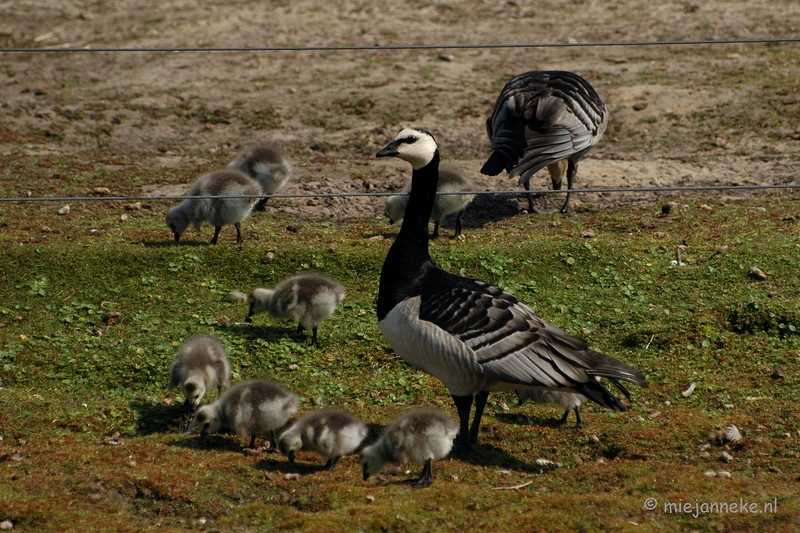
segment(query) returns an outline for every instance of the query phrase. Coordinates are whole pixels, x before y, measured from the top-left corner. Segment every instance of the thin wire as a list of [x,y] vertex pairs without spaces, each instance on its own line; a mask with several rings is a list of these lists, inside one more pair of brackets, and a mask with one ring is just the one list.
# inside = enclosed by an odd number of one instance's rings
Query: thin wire
[[92,48],[88,46],[79,48],[71,47],[25,48],[21,47],[11,48],[0,48],[0,53],[31,53],[54,52],[58,53],[91,52],[258,52],[361,51],[412,50],[446,49],[450,50],[473,49],[549,48],[592,47],[656,46],[739,44],[772,44],[800,42],[800,38],[763,39],[756,39],[686,40],[682,41],[631,41],[571,43],[522,43],[500,44],[449,44],[427,45],[374,45],[352,46],[276,46],[254,47],[108,47]]
[[[216,199],[260,199],[266,197],[271,199],[381,197],[405,195],[408,193],[396,192],[364,192],[362,193],[296,193],[265,195],[250,195],[190,196],[166,195],[144,196],[100,196],[78,197],[12,197],[0,198],[0,202],[18,202],[23,203],[42,202],[127,201],[158,200]],[[548,190],[550,189],[534,190],[472,191],[450,192],[438,192],[437,195],[473,195],[477,196],[484,195],[523,197],[529,194],[550,195],[571,193],[575,194],[590,193],[632,193],[691,192],[730,190],[750,191],[765,190],[787,190],[800,189],[800,184],[776,184],[772,185],[727,185],[699,186],[651,187],[615,188],[599,188]]]

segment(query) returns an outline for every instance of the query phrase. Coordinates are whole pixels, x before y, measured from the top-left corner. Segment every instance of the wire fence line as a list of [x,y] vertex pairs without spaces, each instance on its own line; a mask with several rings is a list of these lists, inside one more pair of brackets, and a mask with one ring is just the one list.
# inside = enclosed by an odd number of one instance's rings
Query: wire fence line
[[19,47],[0,48],[0,53],[56,53],[99,52],[264,52],[291,52],[380,51],[405,50],[432,50],[492,49],[535,48],[605,47],[648,46],[663,46],[749,44],[776,44],[800,42],[800,38],[723,39],[711,39],[667,41],[621,41],[601,42],[533,43],[461,44],[412,45],[310,46],[274,46],[252,47],[102,47],[92,48],[90,44],[83,47],[41,47],[37,48]]
[[[189,196],[167,195],[115,196],[55,197],[1,197],[0,203],[67,202],[169,200],[206,199],[260,199],[266,197],[270,199],[298,199],[380,197],[405,195],[409,193],[397,192],[351,192],[317,193],[295,193],[262,195],[207,195]],[[728,190],[747,191],[770,190],[800,190],[800,183],[796,184],[746,185],[675,186],[671,187],[594,188],[553,190],[549,189],[528,190],[497,190],[446,192],[437,192],[438,196],[458,195],[524,197],[530,194],[541,195],[601,193],[645,193],[717,191]]]

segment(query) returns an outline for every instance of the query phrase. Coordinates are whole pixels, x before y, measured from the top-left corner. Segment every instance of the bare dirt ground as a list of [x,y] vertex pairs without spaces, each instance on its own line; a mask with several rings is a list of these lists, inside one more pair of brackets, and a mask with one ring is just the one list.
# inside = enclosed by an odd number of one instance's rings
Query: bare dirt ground
[[[18,155],[67,154],[83,164],[84,153],[128,153],[172,177],[143,184],[150,194],[181,192],[180,186],[232,159],[242,145],[266,140],[281,146],[297,167],[286,193],[383,191],[400,189],[410,175],[406,164],[376,160],[373,155],[404,126],[424,126],[436,135],[444,155],[486,190],[517,189],[515,179],[481,176],[478,170],[490,151],[484,124],[500,89],[509,77],[528,70],[557,69],[573,70],[590,80],[607,103],[612,118],[604,138],[582,163],[577,188],[688,185],[798,183],[797,156],[800,151],[800,44],[779,44],[385,51],[0,53],[0,153],[7,162]],[[792,1],[668,1],[529,0],[452,2],[347,0],[327,1],[83,1],[30,0],[0,3],[0,47],[216,47],[599,42],[659,40],[797,38],[800,21],[800,3]],[[374,199],[316,199],[272,202],[273,215],[309,219],[380,216],[384,200]],[[505,198],[481,198],[471,217],[486,220],[515,213],[521,203]],[[654,195],[573,195],[577,210],[654,199]],[[531,181],[534,188],[550,187],[544,172]]]

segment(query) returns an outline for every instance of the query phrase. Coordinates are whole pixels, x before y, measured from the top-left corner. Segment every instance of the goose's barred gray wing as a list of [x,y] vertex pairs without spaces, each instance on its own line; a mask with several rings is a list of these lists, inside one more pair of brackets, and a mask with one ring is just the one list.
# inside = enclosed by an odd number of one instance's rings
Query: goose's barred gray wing
[[454,277],[459,282],[449,289],[423,295],[418,318],[436,325],[466,345],[475,356],[470,363],[474,370],[494,379],[507,383],[555,389],[568,389],[582,394],[602,405],[615,410],[624,410],[623,404],[595,379],[606,377],[629,398],[629,396],[618,380],[630,381],[646,387],[644,375],[631,367],[589,348],[585,342],[544,321],[518,299],[496,287],[480,281]]
[[604,104],[592,86],[584,79],[573,73],[561,71],[536,71],[522,74],[509,81],[503,89],[487,122],[487,130],[494,152],[480,171],[485,174],[496,175],[505,169],[512,176],[520,174],[520,182],[526,182],[532,174],[548,165],[568,157],[584,152],[599,141],[607,124],[608,114]]

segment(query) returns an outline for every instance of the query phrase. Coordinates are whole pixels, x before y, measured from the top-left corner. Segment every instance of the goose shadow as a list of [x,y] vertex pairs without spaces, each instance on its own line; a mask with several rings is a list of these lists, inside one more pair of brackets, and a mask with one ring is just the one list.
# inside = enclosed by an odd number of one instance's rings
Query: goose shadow
[[194,248],[216,246],[224,246],[228,244],[238,246],[243,243],[235,243],[235,239],[229,243],[225,242],[221,235],[218,244],[214,245],[210,244],[210,238],[207,240],[183,239],[179,242],[175,243],[174,239],[164,240],[146,240],[144,239],[133,241],[133,244],[140,245],[144,247],[161,248],[179,247]]
[[[560,426],[556,423],[561,419],[557,417],[544,418],[538,417],[530,417],[521,413],[499,413],[494,415],[498,419],[509,424],[524,426],[533,426],[553,428]],[[580,429],[575,426],[564,425],[561,429],[570,430]]]
[[183,434],[185,427],[179,430],[180,437],[172,442],[171,445],[176,447],[202,451],[221,451],[232,452],[241,454],[247,445],[247,443],[241,441],[236,434],[231,431],[223,429],[214,434],[208,436],[204,439],[201,439],[198,433],[190,434]]
[[183,431],[192,418],[192,413],[180,409],[181,402],[176,405],[166,405],[147,399],[137,398],[130,403],[130,407],[137,412],[137,435],[147,435],[167,433],[178,433]]
[[291,327],[262,325],[257,325],[245,323],[236,323],[225,326],[215,325],[215,330],[243,337],[248,340],[259,339],[270,341],[278,341],[284,338],[292,339],[304,347],[309,347],[311,340],[310,332],[304,331],[298,331],[296,324]]
[[[503,194],[484,194],[475,196],[474,200],[467,206],[462,217],[462,224],[464,228],[478,228],[490,223],[514,217],[520,213],[522,206],[520,199],[524,199],[525,194],[523,190],[518,196]],[[442,227],[453,230],[455,226],[455,215],[450,215],[442,221]]]

